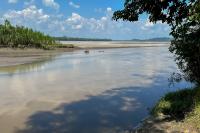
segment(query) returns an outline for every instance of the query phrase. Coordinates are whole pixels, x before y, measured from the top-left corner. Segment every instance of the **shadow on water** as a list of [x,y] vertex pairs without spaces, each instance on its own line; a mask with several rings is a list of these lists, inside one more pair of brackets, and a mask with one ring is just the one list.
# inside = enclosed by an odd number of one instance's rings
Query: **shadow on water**
[[51,111],[45,111],[37,112],[28,118],[26,124],[26,128],[21,130],[17,131],[17,133],[122,133],[129,130],[138,125],[138,123],[148,115],[148,108],[153,106],[155,103],[164,92],[157,91],[162,86],[152,86],[150,87],[131,87],[117,88],[109,90],[97,96],[88,96],[88,98],[84,100],[71,103],[67,104],[63,104]]

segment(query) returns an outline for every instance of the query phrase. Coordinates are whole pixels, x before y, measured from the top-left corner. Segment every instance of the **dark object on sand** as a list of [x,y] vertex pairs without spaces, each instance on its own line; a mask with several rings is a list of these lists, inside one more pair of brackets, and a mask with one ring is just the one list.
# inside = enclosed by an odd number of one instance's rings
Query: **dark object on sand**
[[87,50],[83,51],[87,54],[89,54],[89,50]]

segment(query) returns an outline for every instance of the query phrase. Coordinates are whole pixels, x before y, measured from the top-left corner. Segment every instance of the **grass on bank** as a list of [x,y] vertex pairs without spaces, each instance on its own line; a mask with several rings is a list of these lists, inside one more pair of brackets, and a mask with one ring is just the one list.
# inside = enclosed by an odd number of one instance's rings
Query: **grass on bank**
[[76,47],[72,44],[64,44],[54,43],[56,44],[46,45],[44,46],[43,49],[48,50],[52,50],[56,48],[74,48]]
[[187,123],[194,126],[195,128],[200,129],[200,88],[198,87],[199,88],[190,89],[186,89],[174,92],[169,93],[167,94],[162,98],[160,100],[152,110],[152,112],[151,112],[154,116],[158,116],[163,115],[176,120],[181,120],[185,123]]

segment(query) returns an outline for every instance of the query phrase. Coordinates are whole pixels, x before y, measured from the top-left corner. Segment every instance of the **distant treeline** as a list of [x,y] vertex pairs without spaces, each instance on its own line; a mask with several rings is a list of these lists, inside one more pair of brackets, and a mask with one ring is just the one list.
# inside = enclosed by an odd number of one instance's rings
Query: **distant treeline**
[[105,39],[91,38],[83,38],[71,37],[67,37],[63,36],[65,37],[54,37],[55,40],[62,41],[113,41],[110,39]]
[[4,24],[1,24],[0,27],[0,46],[3,47],[20,48],[39,48],[48,49],[52,47],[56,46],[56,42],[55,39],[49,36],[37,31],[33,31],[32,29],[21,26],[15,26],[11,25],[11,23],[7,20],[5,20]]
[[[73,37],[69,37],[63,36],[65,37],[54,37],[55,40],[62,41],[114,41],[111,39],[105,39],[91,38],[85,38]],[[160,38],[143,39],[139,39],[125,40],[123,41],[142,41],[140,42],[144,41],[149,42],[147,41],[158,42],[167,42],[171,41],[171,38],[164,37],[160,37]],[[117,39],[116,41],[118,41]]]
[[169,42],[173,39],[172,38],[164,37],[159,37],[161,38],[157,38],[143,39],[144,40],[140,39],[132,39],[132,41],[146,41],[159,42]]

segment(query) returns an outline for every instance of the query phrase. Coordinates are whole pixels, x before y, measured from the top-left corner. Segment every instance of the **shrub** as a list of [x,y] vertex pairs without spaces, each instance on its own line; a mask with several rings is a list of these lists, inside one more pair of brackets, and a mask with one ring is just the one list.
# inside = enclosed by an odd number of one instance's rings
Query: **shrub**
[[15,26],[11,25],[11,23],[7,20],[5,20],[4,24],[1,24],[0,27],[0,45],[3,47],[20,48],[36,48],[51,49],[52,46],[56,43],[54,39],[51,37],[42,33],[37,31],[33,31],[32,29],[21,26]]
[[178,119],[182,119],[198,105],[199,105],[200,99],[200,89],[195,88],[197,89],[187,89],[174,92],[169,93],[164,96],[155,106],[154,108],[153,108],[151,113],[156,116],[160,115],[161,114],[168,116],[172,118]]

